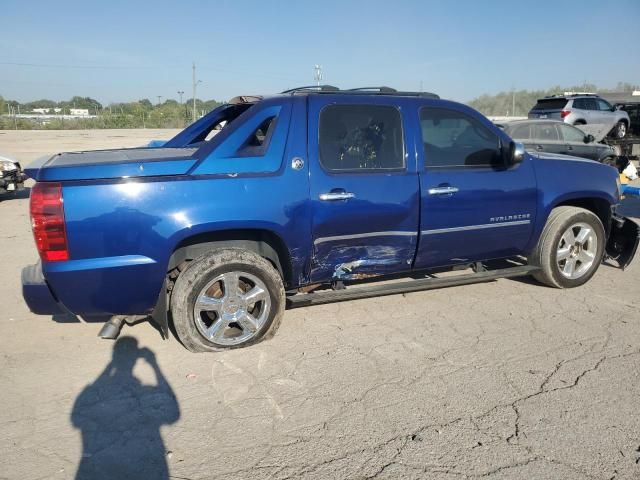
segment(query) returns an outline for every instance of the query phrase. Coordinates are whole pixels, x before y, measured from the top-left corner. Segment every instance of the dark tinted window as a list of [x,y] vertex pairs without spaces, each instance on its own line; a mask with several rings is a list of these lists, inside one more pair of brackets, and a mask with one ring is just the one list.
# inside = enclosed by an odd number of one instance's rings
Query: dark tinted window
[[556,130],[555,125],[547,123],[543,123],[539,124],[534,124],[532,127],[532,138],[537,140],[550,141],[558,141],[559,139],[558,131]]
[[523,139],[523,140],[531,138],[530,133],[530,125],[526,124],[522,125],[520,125],[512,129],[510,136],[515,139]]
[[426,167],[458,167],[462,166],[481,167],[502,165],[502,159],[500,154],[498,137],[479,121],[467,115],[457,111],[437,108],[423,108],[420,112],[421,127]]
[[591,110],[598,110],[598,106],[595,99],[593,98],[584,98],[583,101],[586,107],[586,109]]
[[567,103],[567,99],[563,98],[551,98],[549,99],[539,99],[536,104],[532,109],[532,111],[539,110],[560,110],[564,108]]
[[319,137],[320,160],[324,168],[334,171],[375,170],[390,170],[404,168],[404,147],[400,112],[395,107],[374,105],[329,105],[320,112]]
[[578,109],[585,110],[588,108],[584,99],[575,99],[573,102],[572,107]]

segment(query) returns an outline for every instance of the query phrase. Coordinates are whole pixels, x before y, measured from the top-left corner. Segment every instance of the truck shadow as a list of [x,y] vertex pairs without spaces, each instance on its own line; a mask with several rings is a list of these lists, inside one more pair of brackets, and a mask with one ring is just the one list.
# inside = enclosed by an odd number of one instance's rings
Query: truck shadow
[[[83,450],[75,479],[147,478],[168,479],[169,473],[166,457],[167,452],[160,431],[160,426],[175,423],[180,417],[180,409],[174,393],[159,367],[153,352],[147,348],[139,348],[137,340],[126,336],[118,339],[114,345],[112,360],[94,382],[86,386],[76,399],[71,416],[72,424],[81,431]],[[133,370],[139,358],[144,361],[153,369],[156,385],[146,385],[133,375]]]

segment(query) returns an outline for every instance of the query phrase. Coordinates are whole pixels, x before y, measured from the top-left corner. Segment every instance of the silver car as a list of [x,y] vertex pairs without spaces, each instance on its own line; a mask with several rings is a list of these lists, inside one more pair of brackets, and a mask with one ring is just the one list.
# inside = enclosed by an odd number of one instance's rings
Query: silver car
[[572,125],[601,124],[611,126],[610,136],[620,139],[625,137],[630,127],[630,120],[627,112],[618,109],[602,98],[594,94],[581,93],[577,94],[567,93],[561,95],[556,95],[539,99],[527,116],[531,119],[556,119]]

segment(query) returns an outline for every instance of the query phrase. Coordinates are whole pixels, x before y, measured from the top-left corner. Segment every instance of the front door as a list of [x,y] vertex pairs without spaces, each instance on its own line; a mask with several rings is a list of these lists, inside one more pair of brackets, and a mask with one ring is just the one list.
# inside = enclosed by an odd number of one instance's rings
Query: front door
[[524,252],[530,239],[536,212],[536,182],[530,157],[526,156],[521,165],[507,166],[500,146],[510,140],[477,113],[462,106],[433,107],[426,104],[420,109],[419,117],[422,142],[418,157],[421,168],[421,232],[415,265],[417,269],[468,263],[480,260],[513,256]]
[[310,277],[311,283],[355,279],[409,270],[414,259],[417,243],[419,216],[419,186],[414,156],[408,154],[405,120],[403,111],[393,98],[376,98],[374,104],[370,99],[328,95],[309,96],[309,126],[310,195],[312,206],[313,261]]
[[560,135],[566,146],[566,154],[584,158],[589,158],[595,160],[599,160],[599,151],[591,145],[584,142],[586,134],[578,128],[567,124],[562,123],[557,125]]

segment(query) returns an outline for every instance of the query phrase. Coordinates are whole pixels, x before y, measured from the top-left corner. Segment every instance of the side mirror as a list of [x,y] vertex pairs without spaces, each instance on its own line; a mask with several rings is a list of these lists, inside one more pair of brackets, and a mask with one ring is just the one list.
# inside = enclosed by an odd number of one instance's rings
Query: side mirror
[[511,164],[514,165],[521,163],[523,161],[525,154],[525,148],[523,143],[511,141],[510,146],[510,157],[509,159]]
[[591,143],[595,141],[595,137],[593,135],[589,134],[587,134],[584,138],[584,143],[587,143],[585,144]]

